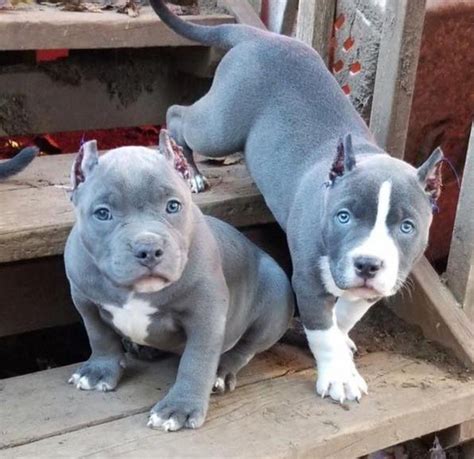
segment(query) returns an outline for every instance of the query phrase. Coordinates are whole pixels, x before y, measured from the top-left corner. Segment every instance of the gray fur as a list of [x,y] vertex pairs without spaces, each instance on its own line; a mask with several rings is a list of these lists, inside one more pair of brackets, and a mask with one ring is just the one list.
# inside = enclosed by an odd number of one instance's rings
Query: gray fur
[[[199,427],[204,421],[212,388],[217,376],[224,383],[216,386],[216,391],[235,388],[235,375],[254,355],[270,347],[284,334],[293,312],[293,294],[288,279],[276,262],[230,226],[214,218],[205,216],[193,202],[187,184],[174,169],[171,157],[143,147],[126,147],[113,150],[98,159],[96,142],[87,142],[73,167],[72,178],[76,222],[66,244],[65,262],[74,302],[84,320],[92,350],[91,358],[73,376],[70,381],[84,388],[114,390],[122,374],[124,359],[120,336],[134,341],[119,329],[111,311],[122,313],[132,297],[136,307],[142,304],[151,309],[146,335],[139,344],[182,355],[176,381],[166,396],[151,410],[150,425],[168,430]],[[105,206],[111,211],[112,220],[99,220],[94,213]],[[174,214],[167,213],[167,206],[173,198],[181,203],[181,210]],[[88,383],[80,383],[84,375]],[[156,277],[150,282],[151,273]]]
[[13,158],[3,162],[0,162],[0,180],[5,179],[12,176],[17,174],[27,167],[33,160],[37,155],[40,150],[36,147],[27,147],[23,149]]
[[[167,124],[172,135],[189,153],[196,151],[207,156],[216,157],[243,150],[248,168],[273,215],[287,234],[294,270],[292,281],[303,323],[307,331],[329,330],[334,324],[334,307],[338,297],[348,295],[366,285],[355,273],[356,261],[347,255],[369,237],[376,220],[380,190],[385,181],[391,186],[390,209],[386,222],[391,243],[400,262],[390,285],[364,293],[367,307],[381,297],[393,294],[405,281],[414,263],[422,254],[427,244],[433,201],[439,193],[440,182],[430,179],[442,158],[441,151],[436,151],[419,170],[389,155],[376,145],[367,127],[316,52],[295,39],[241,25],[199,26],[184,22],[167,11],[162,0],[151,0],[151,5],[164,21],[177,32],[196,41],[230,49],[219,64],[211,89],[206,95],[189,107],[173,106],[168,110]],[[339,211],[347,209],[351,218],[350,223],[342,227],[335,221]],[[415,230],[409,235],[401,233],[401,225],[408,220],[413,223]],[[347,329],[355,323],[350,317],[350,308],[344,301]],[[348,380],[336,381],[340,389]],[[381,274],[389,271],[381,262]],[[358,398],[358,393],[351,393],[351,398]],[[357,257],[371,261],[369,257]]]

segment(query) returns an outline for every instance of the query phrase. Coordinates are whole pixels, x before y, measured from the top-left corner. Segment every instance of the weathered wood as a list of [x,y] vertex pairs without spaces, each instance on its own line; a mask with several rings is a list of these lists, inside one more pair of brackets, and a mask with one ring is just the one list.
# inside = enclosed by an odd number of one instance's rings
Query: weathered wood
[[402,158],[404,154],[406,138],[417,67],[425,10],[425,0],[414,1],[410,0],[386,1],[386,14],[382,32],[370,121],[370,127],[378,144],[395,157]]
[[[369,382],[370,394],[359,404],[349,404],[344,408],[314,395],[314,370],[301,371],[243,386],[231,394],[212,398],[206,424],[197,432],[184,431],[176,435],[148,430],[145,426],[147,417],[145,413],[134,415],[132,396],[140,399],[139,406],[149,406],[157,397],[156,386],[149,382],[148,386],[131,377],[115,394],[76,394],[64,405],[62,382],[50,382],[48,399],[52,403],[47,405],[32,394],[31,384],[21,391],[32,398],[32,405],[21,402],[22,420],[26,420],[30,426],[28,432],[34,435],[34,425],[46,432],[51,421],[41,411],[46,408],[48,413],[55,414],[55,424],[64,419],[68,424],[67,433],[3,451],[1,456],[11,458],[23,456],[67,455],[101,457],[149,457],[157,454],[161,457],[269,457],[345,458],[361,456],[382,448],[463,422],[474,416],[474,391],[471,383],[454,379],[446,372],[424,362],[405,358],[395,354],[373,353],[362,357],[359,362],[360,369]],[[90,416],[97,410],[101,413],[88,426],[83,422],[72,429],[77,410]],[[127,415],[120,419],[111,415],[120,404],[127,405]],[[163,388],[165,384],[157,373],[155,384]],[[10,421],[6,422],[9,434],[17,427]],[[15,391],[5,401],[19,393]],[[52,401],[52,394],[58,394]],[[35,387],[43,387],[36,382]]]
[[[116,391],[107,393],[80,391],[65,383],[78,365],[73,365],[0,381],[0,433],[0,449],[15,445],[27,443],[52,436],[81,429],[93,425],[105,423],[142,412],[141,418],[146,419],[145,413],[163,396],[175,380],[178,357],[169,357],[155,362],[144,362],[130,359],[125,375]],[[238,388],[243,386],[313,367],[313,360],[310,354],[284,344],[279,344],[270,350],[257,356],[238,376]],[[219,406],[224,398],[218,397],[215,404]],[[145,432],[150,433],[145,427],[145,421],[142,426]]]
[[8,336],[58,326],[68,325],[80,321],[80,317],[72,303],[69,285],[65,273],[63,258],[53,257],[30,260],[26,263],[22,262],[16,263],[0,264],[0,337]]
[[218,4],[227,8],[235,18],[238,23],[240,23],[256,27],[262,29],[267,29],[263,23],[253,7],[249,3],[247,0],[218,0]]
[[[189,105],[207,92],[211,81],[176,72],[175,62],[186,60],[189,55],[196,57],[197,48],[157,49],[101,50],[93,53],[77,51],[67,59],[40,65],[32,64],[4,65],[0,74],[0,136],[23,135],[64,131],[79,131],[164,123],[166,111],[170,105],[177,104]],[[210,62],[202,60],[203,68]]]
[[414,268],[412,274],[413,286],[409,287],[409,291],[402,291],[390,301],[390,305],[399,316],[411,323],[415,323],[421,327],[425,336],[430,339],[440,343],[453,351],[456,356],[469,367],[474,368],[474,330],[471,323],[449,290],[440,281],[438,275],[427,260],[423,258]]
[[[101,13],[84,13],[60,11],[56,9],[48,9],[44,11],[5,11],[0,14],[0,50],[77,49],[128,48],[167,46],[192,46],[197,44],[176,34],[161,21],[149,7],[143,7],[138,17],[134,18],[111,11],[105,11]],[[234,22],[233,17],[226,15],[211,15],[209,16],[186,16],[182,18],[198,24],[209,25],[214,25]]]
[[474,123],[471,128],[471,134],[464,168],[462,184],[457,209],[446,274],[447,278],[447,284],[463,308],[470,320],[474,322],[474,197]]
[[[440,443],[444,449],[447,449],[464,443],[470,441],[474,439],[474,419],[471,419],[462,423],[445,430],[437,434],[439,439]],[[465,456],[469,458],[471,456]]]
[[[61,254],[68,234],[74,220],[73,210],[64,186],[68,186],[69,169],[72,162],[72,155],[37,158],[32,165],[21,174],[0,184],[0,262],[8,262]],[[203,212],[226,221],[235,226],[247,226],[272,222],[274,220],[263,199],[248,174],[244,165],[223,166],[213,167],[203,164],[202,169],[211,182],[212,188],[204,193],[194,195],[195,202],[199,205]]]
[[269,0],[267,8],[268,10],[266,23],[269,30],[273,32],[290,36],[292,35],[294,25],[297,14],[299,0]]
[[308,0],[300,0],[297,20],[296,37],[300,40],[312,47],[320,54],[327,66],[329,62],[329,46],[332,33],[336,8],[336,0],[324,0],[320,1]]

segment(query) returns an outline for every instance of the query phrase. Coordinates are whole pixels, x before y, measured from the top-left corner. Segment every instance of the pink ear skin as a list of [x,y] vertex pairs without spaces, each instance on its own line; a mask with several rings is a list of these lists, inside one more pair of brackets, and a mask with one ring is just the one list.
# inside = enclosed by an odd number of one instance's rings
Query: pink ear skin
[[79,185],[85,181],[87,177],[97,165],[99,161],[99,154],[96,140],[91,140],[83,144],[75,158],[72,166],[70,179],[71,183],[71,192],[75,191]]
[[345,137],[340,139],[337,147],[337,151],[336,156],[329,173],[329,183],[332,184],[337,177],[342,177],[345,173],[350,171],[354,168],[356,164],[352,143],[352,138],[351,134],[347,134]]
[[183,149],[179,146],[169,134],[168,130],[162,129],[160,132],[159,143],[160,151],[166,158],[168,160],[172,162],[173,166],[182,177],[187,181],[191,178],[190,172],[189,165],[183,153]]
[[441,193],[442,185],[442,164],[444,159],[444,155],[440,147],[437,147],[431,154],[427,160],[418,168],[417,173],[419,179],[425,191],[428,195],[434,211],[437,209],[436,203]]

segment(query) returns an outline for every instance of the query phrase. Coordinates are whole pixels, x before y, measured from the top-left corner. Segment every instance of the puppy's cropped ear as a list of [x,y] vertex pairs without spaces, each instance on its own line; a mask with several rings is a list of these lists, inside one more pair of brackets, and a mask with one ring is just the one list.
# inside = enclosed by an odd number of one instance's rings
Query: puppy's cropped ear
[[346,173],[351,171],[355,167],[356,163],[355,156],[352,143],[352,138],[351,134],[347,134],[345,137],[340,139],[337,148],[337,152],[330,171],[329,174],[329,180],[330,184],[334,183],[335,179],[342,176]]
[[165,129],[161,129],[159,137],[159,151],[166,159],[174,164],[175,152],[176,144],[169,134],[169,132]]
[[440,195],[442,186],[442,163],[444,156],[442,149],[439,147],[433,151],[429,157],[417,170],[417,175],[425,191],[429,196],[431,202],[434,207],[436,206],[436,202]]
[[71,191],[76,190],[79,185],[85,181],[99,162],[99,155],[96,140],[91,140],[83,144],[75,158],[71,171]]

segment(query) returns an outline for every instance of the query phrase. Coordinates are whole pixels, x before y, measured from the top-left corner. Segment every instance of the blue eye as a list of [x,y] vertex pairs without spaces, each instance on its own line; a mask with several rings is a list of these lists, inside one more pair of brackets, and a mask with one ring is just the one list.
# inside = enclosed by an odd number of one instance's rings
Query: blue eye
[[178,200],[173,199],[169,201],[168,202],[166,206],[166,212],[169,214],[173,214],[178,213],[181,209],[182,205],[181,204]]
[[95,217],[97,219],[101,221],[113,220],[112,219],[112,215],[109,209],[105,207],[101,207],[97,209],[96,209],[93,214]]
[[336,217],[339,223],[343,224],[347,224],[350,220],[351,218],[350,213],[346,210],[340,210],[336,215]]
[[415,225],[409,220],[405,220],[401,223],[400,228],[400,229],[403,233],[408,234],[412,233],[415,229]]

